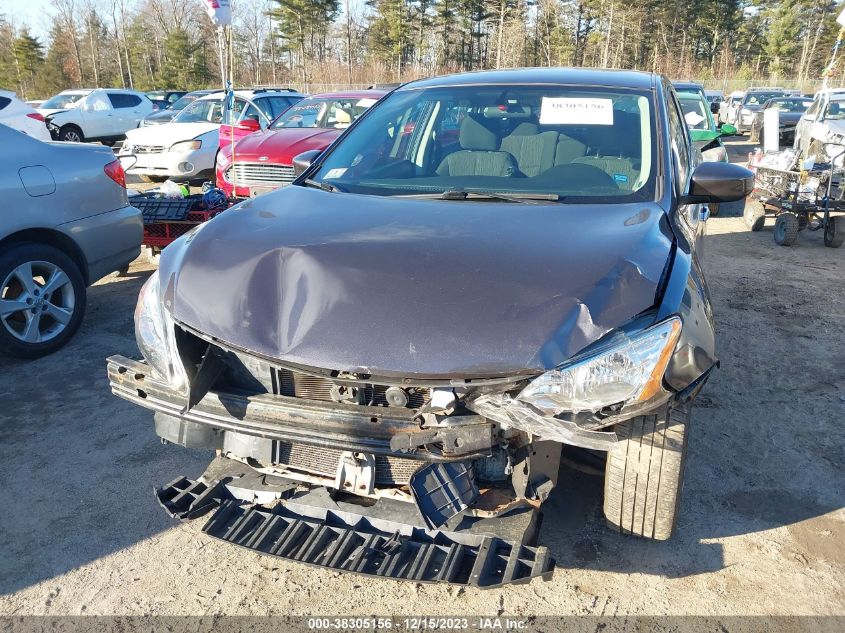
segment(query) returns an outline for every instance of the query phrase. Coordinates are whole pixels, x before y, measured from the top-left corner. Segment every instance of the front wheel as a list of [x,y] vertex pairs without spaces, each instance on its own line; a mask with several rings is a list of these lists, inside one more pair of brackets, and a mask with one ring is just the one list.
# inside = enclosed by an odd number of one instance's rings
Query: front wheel
[[833,248],[841,247],[845,239],[845,216],[838,216],[836,217],[830,217],[826,225],[823,238],[825,246]]
[[616,432],[620,441],[608,454],[605,470],[604,503],[604,514],[610,526],[621,533],[658,540],[666,540],[671,537],[678,517],[687,449],[690,405],[685,404],[658,414],[637,417],[616,426]]
[[69,124],[62,127],[59,132],[58,140],[68,142],[84,142],[84,136],[80,128],[74,125]]
[[796,243],[800,227],[800,223],[797,215],[791,212],[782,212],[777,217],[774,232],[774,239],[777,244],[784,246],[790,246]]
[[24,244],[13,247],[0,257],[0,350],[10,355],[22,358],[36,358],[52,353],[60,348],[70,339],[80,326],[85,311],[86,299],[86,289],[82,275],[77,265],[65,253],[51,246],[38,244]]

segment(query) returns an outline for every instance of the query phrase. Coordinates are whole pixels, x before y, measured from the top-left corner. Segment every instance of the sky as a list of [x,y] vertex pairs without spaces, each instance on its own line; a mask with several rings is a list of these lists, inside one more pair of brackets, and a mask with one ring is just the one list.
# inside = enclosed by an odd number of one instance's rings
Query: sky
[[49,14],[51,10],[50,0],[0,0],[0,13],[5,14],[6,18],[17,26],[25,24],[29,26],[32,33],[44,42],[49,31]]

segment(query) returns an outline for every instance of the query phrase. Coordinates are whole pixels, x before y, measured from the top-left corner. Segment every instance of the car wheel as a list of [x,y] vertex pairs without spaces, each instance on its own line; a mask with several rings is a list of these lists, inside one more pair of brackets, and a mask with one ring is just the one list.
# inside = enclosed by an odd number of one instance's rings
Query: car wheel
[[59,132],[58,140],[69,142],[84,142],[84,136],[80,128],[74,125],[69,124],[62,127]]
[[682,489],[687,447],[690,405],[686,404],[658,415],[641,416],[615,426],[620,441],[608,454],[605,471],[604,512],[609,525],[618,532],[662,541],[670,538],[677,522]]
[[795,244],[800,228],[800,224],[797,215],[791,212],[784,212],[777,216],[774,233],[774,239],[777,244],[784,246],[789,246]]
[[765,220],[765,211],[760,203],[756,201],[746,201],[743,213],[744,222],[749,230],[756,232],[761,230],[764,228]]
[[80,326],[85,311],[86,299],[86,287],[78,266],[66,254],[48,245],[24,244],[12,248],[0,257],[0,350],[10,355],[22,358],[37,358],[58,350],[69,340]]
[[845,241],[845,217],[840,216],[830,218],[825,228],[824,235],[824,242],[825,246],[833,248],[841,247]]

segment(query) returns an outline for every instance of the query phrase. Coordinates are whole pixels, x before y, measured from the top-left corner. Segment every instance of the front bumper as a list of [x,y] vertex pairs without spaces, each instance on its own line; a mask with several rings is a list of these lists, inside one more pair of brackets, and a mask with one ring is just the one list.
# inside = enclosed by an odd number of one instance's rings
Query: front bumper
[[210,173],[214,167],[214,152],[210,153],[203,148],[185,152],[177,152],[165,151],[154,153],[134,153],[127,145],[126,149],[121,151],[118,157],[122,158],[135,157],[137,162],[126,170],[126,174],[169,178],[175,180],[186,180]]

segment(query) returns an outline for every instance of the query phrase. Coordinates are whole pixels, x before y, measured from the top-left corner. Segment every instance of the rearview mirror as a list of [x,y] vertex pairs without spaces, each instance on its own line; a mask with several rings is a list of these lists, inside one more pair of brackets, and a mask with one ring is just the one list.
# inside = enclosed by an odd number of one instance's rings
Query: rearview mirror
[[296,155],[293,159],[293,165],[294,175],[298,176],[308,170],[308,169],[318,156],[322,153],[321,150],[309,150]]
[[237,126],[238,129],[250,132],[255,132],[260,131],[261,127],[259,121],[255,119],[249,118],[244,118]]
[[725,123],[720,126],[719,130],[720,134],[728,136],[736,135],[737,131],[736,127],[730,124]]
[[681,197],[680,204],[729,202],[743,199],[751,193],[754,187],[754,175],[750,170],[735,164],[719,162],[706,162],[701,164],[693,171],[688,195]]

